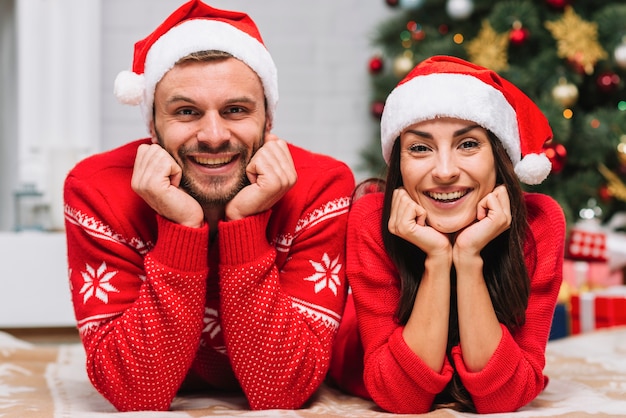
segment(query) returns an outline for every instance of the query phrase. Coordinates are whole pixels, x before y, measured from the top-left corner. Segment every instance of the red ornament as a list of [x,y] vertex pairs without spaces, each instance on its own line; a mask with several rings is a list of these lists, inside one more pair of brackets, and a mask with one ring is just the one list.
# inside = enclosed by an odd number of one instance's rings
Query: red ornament
[[586,73],[585,68],[578,56],[573,58],[569,58],[568,57],[567,62],[572,69],[578,74],[582,75]]
[[386,4],[391,7],[397,7],[399,4],[399,0],[386,0]]
[[546,4],[553,9],[558,10],[563,10],[565,7],[571,3],[571,0],[546,0]]
[[612,196],[612,195],[607,185],[603,185],[599,188],[598,193],[598,195],[603,202],[607,202],[611,200]]
[[382,115],[384,108],[384,102],[378,101],[376,101],[371,104],[371,113],[375,118],[380,119]]
[[620,79],[619,75],[611,71],[607,71],[602,73],[598,76],[596,80],[596,84],[598,88],[601,92],[609,94],[615,92],[618,88],[620,83]]
[[517,46],[523,45],[529,39],[530,35],[530,31],[523,27],[518,27],[520,28],[515,28],[510,31],[509,35],[509,39],[511,44]]
[[548,144],[544,145],[543,150],[545,154],[550,161],[552,165],[552,173],[556,174],[562,171],[565,165],[567,155],[567,151],[565,147],[561,144],[551,142]]
[[376,56],[372,58],[371,59],[369,63],[369,69],[370,73],[375,74],[377,74],[381,72],[384,66],[384,62],[382,58],[380,56]]

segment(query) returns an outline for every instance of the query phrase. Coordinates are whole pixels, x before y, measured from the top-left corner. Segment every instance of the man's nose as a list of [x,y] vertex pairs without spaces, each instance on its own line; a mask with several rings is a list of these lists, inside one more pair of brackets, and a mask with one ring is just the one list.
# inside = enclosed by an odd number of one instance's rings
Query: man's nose
[[226,141],[230,139],[230,131],[226,120],[217,112],[206,112],[200,120],[200,122],[196,136],[199,142],[207,142],[213,144],[217,144]]

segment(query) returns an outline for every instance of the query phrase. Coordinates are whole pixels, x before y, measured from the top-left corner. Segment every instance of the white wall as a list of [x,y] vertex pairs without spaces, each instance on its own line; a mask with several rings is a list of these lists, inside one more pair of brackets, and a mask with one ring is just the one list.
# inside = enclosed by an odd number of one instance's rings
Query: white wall
[[13,222],[14,217],[13,202],[13,187],[17,178],[17,148],[16,139],[17,135],[15,122],[16,118],[15,105],[17,96],[15,87],[16,69],[15,61],[16,59],[15,42],[14,4],[13,0],[0,0],[0,126],[0,230],[9,229]]
[[[2,84],[11,88],[15,93],[10,110],[15,115],[9,122],[13,135],[3,136],[0,140],[11,145],[9,152],[18,158],[11,158],[11,162],[18,162],[12,174],[11,190],[32,190],[42,195],[41,201],[35,203],[32,212],[40,212],[39,226],[47,229],[62,230],[63,224],[62,186],[66,174],[79,159],[98,150],[100,130],[100,25],[101,17],[100,0],[13,0],[11,13],[2,19],[13,18],[6,26],[14,26],[14,58],[10,61],[16,70],[12,77],[2,78]],[[0,166],[9,161],[8,156],[2,156]],[[33,217],[31,213],[24,213],[24,218]]]
[[[316,0],[306,1],[270,0],[255,1],[245,0],[208,0],[209,4],[218,8],[238,10],[248,13],[257,24],[267,46],[277,65],[280,99],[273,131],[284,139],[318,152],[326,153],[346,162],[356,171],[360,163],[359,151],[369,142],[377,127],[369,112],[369,83],[368,62],[372,54],[371,39],[376,24],[394,13],[383,0]],[[103,13],[102,128],[103,148],[108,149],[147,134],[138,109],[118,104],[112,94],[113,81],[119,71],[130,68],[134,43],[147,35],[184,1],[180,0],[107,0],[102,2]]]
[[74,326],[75,322],[68,279],[66,256],[66,242],[64,233],[32,232],[0,232],[0,284],[0,328],[47,327]]

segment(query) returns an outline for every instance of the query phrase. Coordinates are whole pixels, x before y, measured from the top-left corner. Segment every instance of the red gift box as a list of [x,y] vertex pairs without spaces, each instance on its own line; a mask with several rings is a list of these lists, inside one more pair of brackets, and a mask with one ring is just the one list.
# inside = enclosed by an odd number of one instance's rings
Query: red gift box
[[567,254],[569,258],[578,260],[601,261],[607,261],[606,233],[595,230],[588,230],[581,228],[575,228],[571,230],[567,245]]
[[598,329],[622,325],[626,325],[626,286],[615,286],[601,290],[572,295],[570,311],[571,319],[571,334],[578,334],[592,331]]

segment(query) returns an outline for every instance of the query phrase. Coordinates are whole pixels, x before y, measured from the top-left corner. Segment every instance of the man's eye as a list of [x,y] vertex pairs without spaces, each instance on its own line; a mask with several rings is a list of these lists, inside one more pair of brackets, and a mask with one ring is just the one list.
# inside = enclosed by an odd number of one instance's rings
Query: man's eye
[[182,109],[181,108],[178,112],[178,114],[185,115],[194,115],[195,113],[192,109],[186,108]]
[[231,107],[226,110],[226,113],[236,114],[238,113],[242,113],[246,110],[242,107]]

